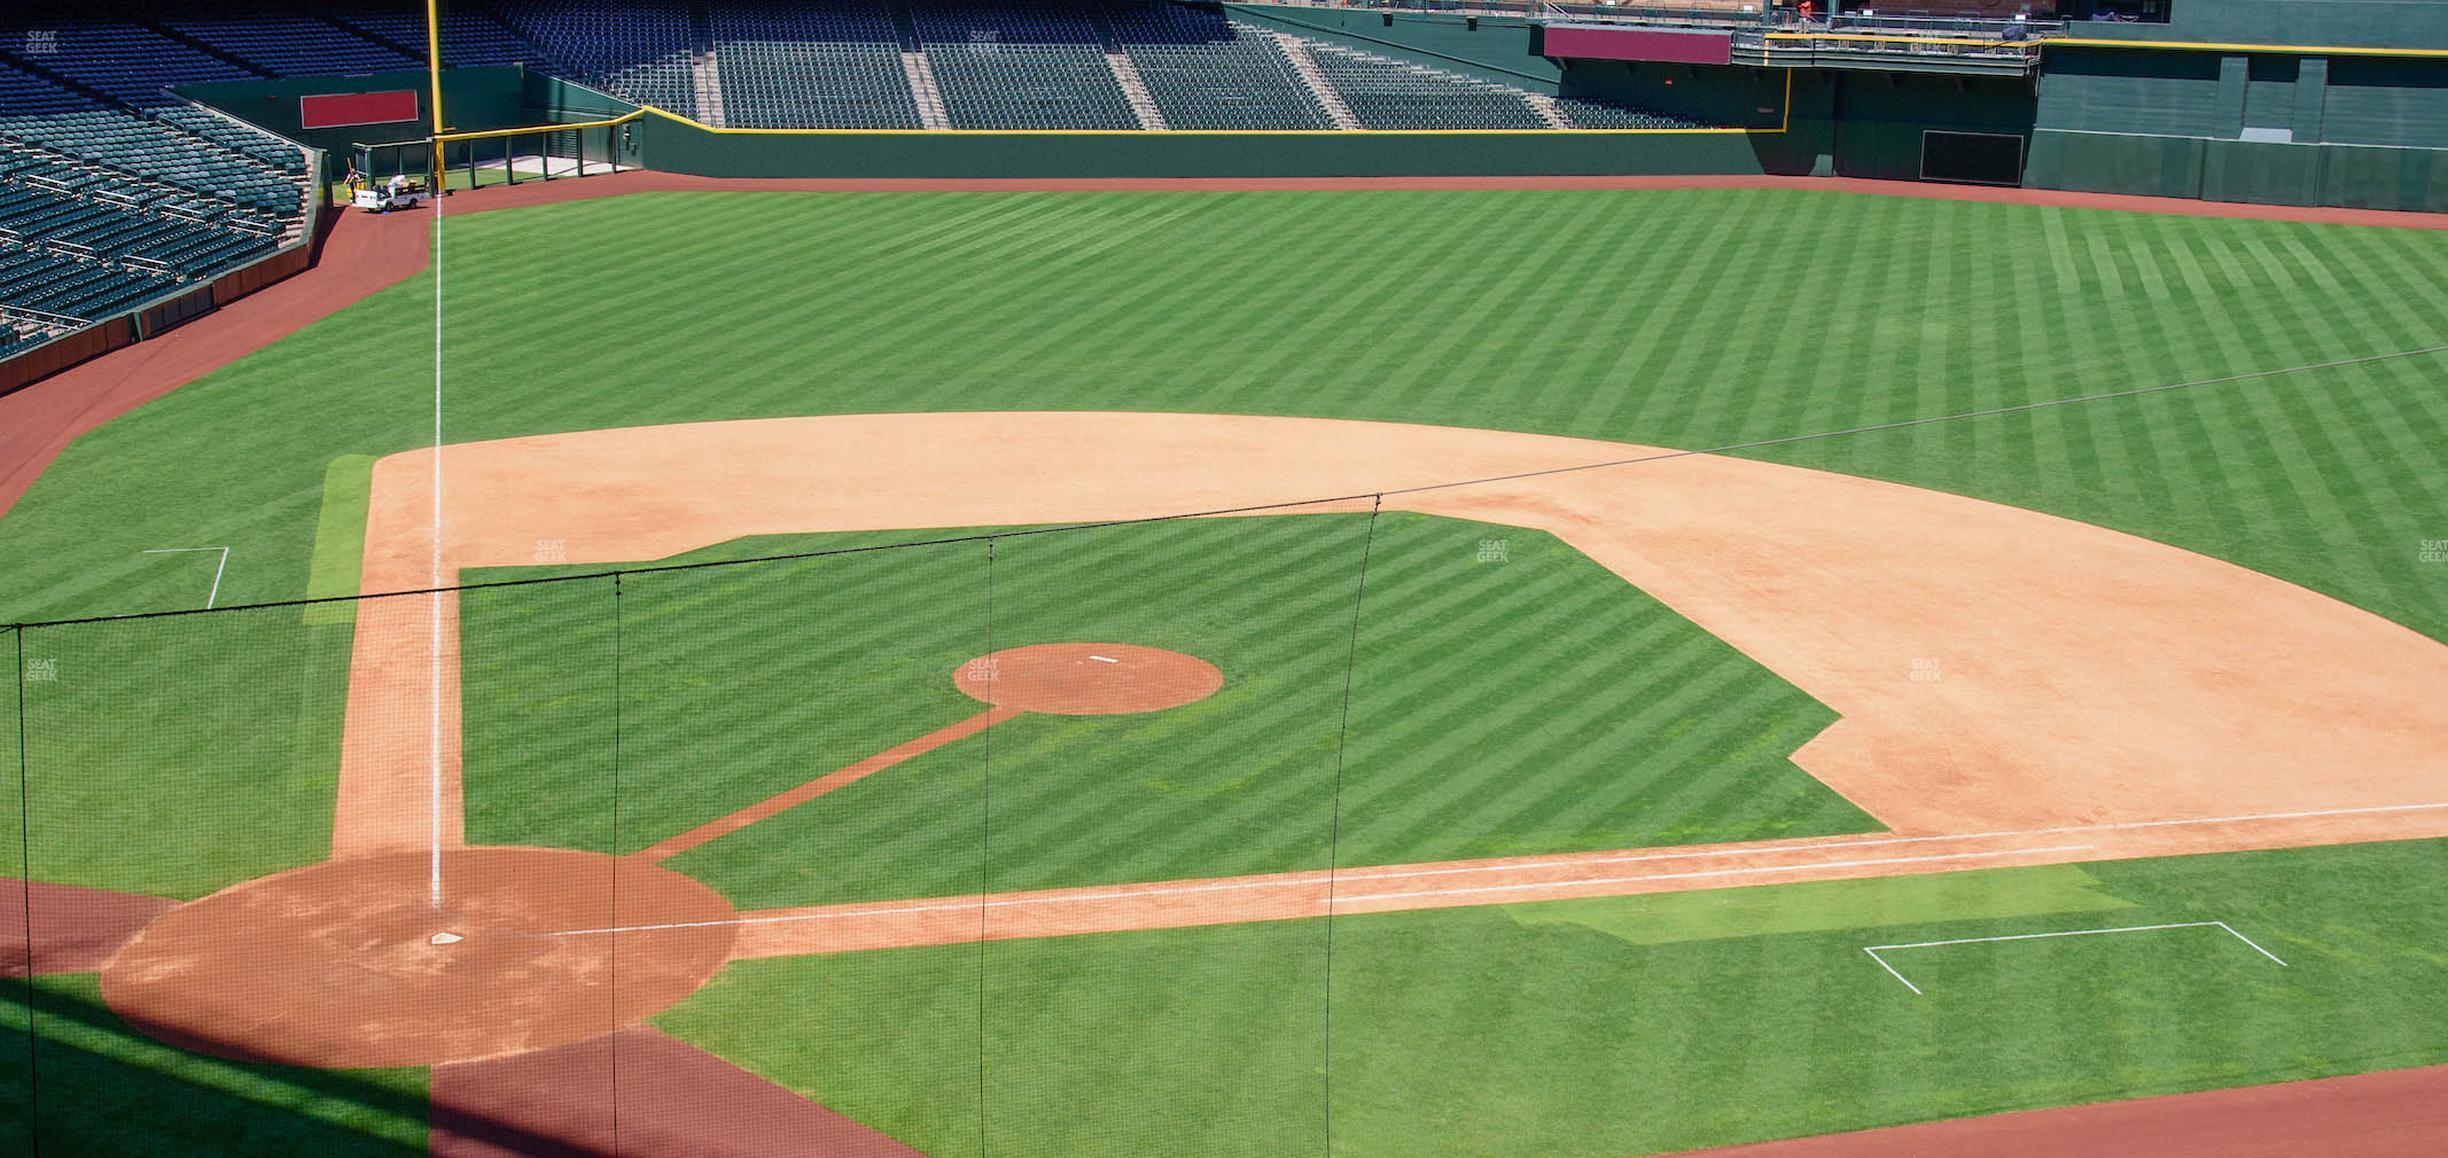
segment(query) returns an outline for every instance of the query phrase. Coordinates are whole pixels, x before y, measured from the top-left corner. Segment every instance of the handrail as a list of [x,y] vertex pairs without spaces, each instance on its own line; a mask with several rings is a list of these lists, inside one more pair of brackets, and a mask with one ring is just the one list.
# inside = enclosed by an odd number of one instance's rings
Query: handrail
[[[615,126],[639,119],[646,115],[648,108],[642,106],[618,117],[590,121],[549,123],[501,129],[438,133],[431,139],[440,143],[497,138]],[[375,143],[369,147],[380,147],[384,144],[412,144],[420,141]]]
[[50,329],[65,331],[76,329],[91,324],[89,320],[69,315],[55,313],[26,307],[0,304],[0,320],[20,321]]

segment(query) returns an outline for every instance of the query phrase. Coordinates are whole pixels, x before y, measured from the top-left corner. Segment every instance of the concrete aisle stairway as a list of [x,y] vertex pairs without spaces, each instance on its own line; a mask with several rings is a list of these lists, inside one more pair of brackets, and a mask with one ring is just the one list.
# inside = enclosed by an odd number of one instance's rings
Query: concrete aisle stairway
[[891,6],[891,16],[899,42],[901,62],[919,114],[922,129],[944,131],[952,128],[938,84],[916,28],[914,17],[906,0],[896,0]]
[[1356,130],[1363,127],[1354,113],[1321,72],[1309,52],[1307,41],[1276,31],[1274,36],[1289,63],[1324,109],[1334,127],[1343,130]]
[[1168,126],[1160,109],[1156,104],[1134,62],[1129,56],[1103,7],[1091,5],[1087,14],[1096,32],[1110,72],[1132,109],[1141,129],[1152,131],[1165,131]]
[[1542,92],[1527,91],[1523,97],[1549,129],[1572,129],[1576,127],[1567,117],[1551,96]]
[[930,130],[949,130],[951,126],[928,59],[923,52],[906,50],[901,53],[901,61],[912,92],[923,128]]
[[691,40],[690,60],[693,95],[698,119],[708,126],[725,127],[725,120],[718,60],[711,31],[710,13],[705,2],[690,3],[688,15]]
[[1134,63],[1126,53],[1109,49],[1106,53],[1106,60],[1117,84],[1121,89],[1138,119],[1143,130],[1163,131],[1169,128],[1161,111],[1155,103]]

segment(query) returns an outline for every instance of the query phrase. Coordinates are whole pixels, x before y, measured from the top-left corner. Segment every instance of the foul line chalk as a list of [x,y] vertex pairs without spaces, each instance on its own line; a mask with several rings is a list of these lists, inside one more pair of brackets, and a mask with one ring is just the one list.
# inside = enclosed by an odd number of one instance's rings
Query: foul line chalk
[[1925,992],[1880,955],[1884,952],[1975,944],[2200,928],[2218,928],[2282,968],[2289,964],[2221,919],[2148,925],[2027,933],[1895,944],[1864,946],[1863,951],[1916,996]]

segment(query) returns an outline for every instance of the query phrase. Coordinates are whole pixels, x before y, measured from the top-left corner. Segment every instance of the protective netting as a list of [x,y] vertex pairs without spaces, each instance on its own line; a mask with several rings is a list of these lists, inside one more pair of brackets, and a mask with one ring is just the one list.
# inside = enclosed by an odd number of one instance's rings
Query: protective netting
[[1165,1153],[1219,1127],[1272,1153],[1326,1144],[1330,880],[1352,669],[1375,512],[1348,506],[1090,527],[979,529],[899,545],[871,535],[753,542],[622,571],[486,570],[451,590],[12,627],[0,730],[6,757],[12,990],[0,1065],[12,1130],[61,1153],[543,1149],[605,1154],[691,1152],[712,1137],[762,1153],[901,1144],[929,1154]]

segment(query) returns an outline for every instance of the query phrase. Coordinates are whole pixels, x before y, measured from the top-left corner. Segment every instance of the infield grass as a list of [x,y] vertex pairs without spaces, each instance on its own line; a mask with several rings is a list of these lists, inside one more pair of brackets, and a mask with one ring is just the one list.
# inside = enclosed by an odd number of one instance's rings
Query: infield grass
[[[745,908],[959,893],[979,887],[983,827],[992,827],[991,888],[1025,889],[1320,868],[1327,864],[1341,750],[1341,864],[1370,864],[1869,831],[1878,825],[1786,758],[1835,717],[1821,704],[1545,533],[1395,512],[1387,515],[1317,514],[1198,520],[1017,535],[972,542],[624,576],[616,609],[608,579],[470,591],[462,611],[469,839],[633,851],[982,710],[951,684],[957,666],[991,649],[1058,641],[1135,642],[1194,654],[1219,666],[1226,683],[1211,699],[1157,713],[1108,717],[1027,716],[907,762],[671,860]],[[888,537],[860,534],[751,539],[682,558],[686,561],[866,547]],[[1364,549],[1370,578],[1353,636]],[[616,644],[622,702],[610,711]]]
[[[1422,421],[1706,449],[2195,381],[2187,390],[1758,447],[1741,453],[1992,499],[2136,533],[2301,583],[2448,642],[2448,569],[2425,554],[2448,535],[2448,355],[2448,234],[1808,193],[1471,191],[1298,194],[657,194],[448,220],[443,364],[449,440],[752,416],[923,410],[1152,409]],[[1641,898],[1357,918],[1337,923],[1330,1104],[1323,923],[1305,922],[743,963],[660,1020],[667,1028],[937,1153],[1033,1153],[1300,1152],[1332,1133],[1337,1154],[1630,1153],[2044,1104],[2448,1061],[2436,939],[2442,843],[2411,843],[2091,866],[2098,889],[2006,885],[1953,918],[1876,881],[1728,907]],[[972,711],[940,682],[964,638],[1021,641],[970,616],[968,562],[932,574],[784,572],[763,601],[703,579],[646,584],[617,638],[581,586],[472,609],[469,728],[471,836],[635,844]],[[1617,590],[1626,620],[1599,624],[1504,591],[1428,537],[1402,620],[1365,617],[1348,739],[1344,862],[1806,831],[1853,822],[1776,771],[1811,713]],[[206,583],[158,546],[230,545],[223,605],[322,593],[349,574],[352,461],[422,445],[431,430],[433,283],[415,278],[79,439],[0,523],[0,620],[195,607]],[[1039,558],[1004,598],[1046,632],[1101,632],[1096,590],[1149,593],[1134,633],[1185,630],[1243,679],[1279,679],[1285,714],[1245,713],[1232,698],[1146,721],[1021,721],[995,731],[995,887],[1292,863],[1312,855],[1328,696],[1316,690],[1351,533],[1283,545],[1237,526],[1116,549],[1215,574],[1199,605],[1162,604],[1154,575]],[[34,877],[185,896],[323,854],[350,630],[285,610],[27,632],[25,772]],[[752,903],[970,887],[976,869],[958,744],[683,859]],[[1862,943],[2028,932],[2040,918],[2081,925],[2228,919],[2289,960],[2284,970],[2208,941],[2093,938],[1943,953],[1917,1000],[1860,955]],[[1653,636],[1740,729],[1674,731],[1681,705],[1618,721],[1572,693]],[[647,795],[613,827],[610,735],[632,696],[677,714],[635,758]],[[1555,731],[1510,730],[1485,689],[1565,698]],[[1195,765],[1200,744],[1248,751],[1280,796]],[[97,1075],[98,1122],[169,1089]],[[1501,573],[1567,608],[1591,589],[1524,564]],[[123,1036],[106,1047],[153,1075],[202,1065]],[[904,620],[852,633],[811,621],[874,606]],[[227,1077],[259,1106],[317,1097]],[[2244,382],[2218,378],[2402,354]]]

